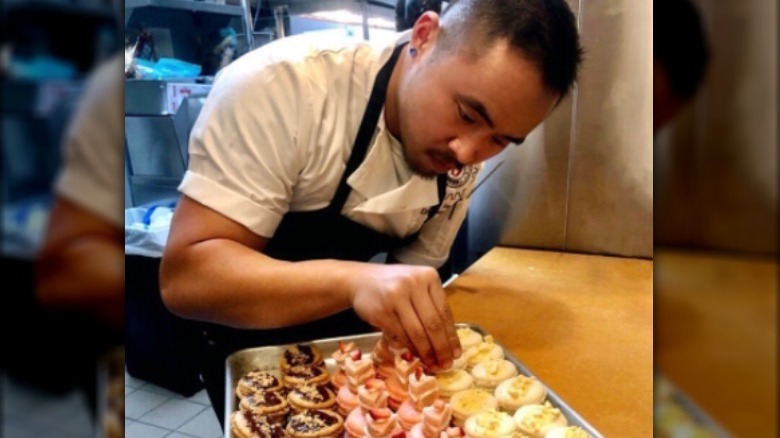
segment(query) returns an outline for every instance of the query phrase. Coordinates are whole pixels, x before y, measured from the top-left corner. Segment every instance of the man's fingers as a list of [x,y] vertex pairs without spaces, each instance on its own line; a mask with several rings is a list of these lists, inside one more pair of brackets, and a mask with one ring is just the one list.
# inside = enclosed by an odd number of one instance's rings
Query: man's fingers
[[[418,318],[422,323],[424,329],[428,339],[433,349],[435,364],[440,368],[445,369],[450,367],[452,362],[452,348],[448,339],[445,325],[434,303],[431,299],[430,294],[421,291],[412,296],[412,303]],[[434,364],[425,364],[429,367]]]
[[411,346],[423,362],[427,368],[431,366],[435,363],[434,353],[424,328],[417,315],[411,303],[407,301],[398,304],[397,313],[400,321],[409,340]]
[[434,282],[429,289],[430,297],[443,322],[445,335],[449,342],[451,349],[453,359],[459,357],[461,353],[461,348],[460,343],[455,326],[454,317],[446,298],[446,294],[441,286],[438,282]]

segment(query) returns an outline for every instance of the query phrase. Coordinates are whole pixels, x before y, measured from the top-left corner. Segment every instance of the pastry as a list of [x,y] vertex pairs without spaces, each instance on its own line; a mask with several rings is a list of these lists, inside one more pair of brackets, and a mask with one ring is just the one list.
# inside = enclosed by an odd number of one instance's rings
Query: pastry
[[436,374],[435,377],[440,393],[441,397],[448,399],[455,393],[461,391],[472,388],[474,381],[473,377],[465,370],[454,369],[443,373]]
[[320,386],[328,385],[329,379],[329,374],[327,370],[324,366],[294,365],[283,375],[283,383],[289,388],[296,388],[308,384]]
[[411,402],[413,402],[416,409],[421,411],[423,407],[431,405],[435,400],[439,398],[439,387],[435,377],[429,375],[425,375],[419,367],[409,378],[408,387],[408,391]]
[[456,331],[458,337],[461,345],[461,350],[464,351],[483,342],[483,337],[477,332],[472,329],[467,327],[459,328]]
[[236,388],[236,394],[239,399],[250,395],[258,391],[282,391],[283,387],[282,382],[273,374],[265,371],[253,370],[243,376],[239,381]]
[[519,375],[503,382],[499,384],[495,391],[495,395],[501,408],[508,412],[514,412],[522,406],[530,404],[540,404],[546,399],[546,389],[539,380],[534,377],[530,377]]
[[465,437],[465,432],[462,427],[454,426],[456,427],[449,427],[442,431],[440,435],[441,438],[461,438]]
[[357,389],[370,379],[375,377],[374,364],[371,358],[363,355],[359,349],[356,349],[350,352],[349,357],[346,358],[344,368],[347,378],[347,384],[353,393],[357,393]]
[[281,424],[269,422],[266,417],[255,415],[248,411],[241,410],[233,412],[230,419],[231,425],[232,437],[237,438],[284,438],[284,428]]
[[407,351],[401,355],[395,357],[395,374],[387,380],[387,386],[389,394],[389,404],[392,410],[397,410],[403,402],[409,399],[408,387],[409,377],[417,369],[422,370],[423,366],[419,359]]
[[393,352],[389,349],[388,344],[384,337],[379,339],[372,352],[372,357],[375,367],[377,376],[383,379],[388,379],[394,374],[395,370],[394,360],[395,356]]
[[273,391],[265,391],[263,392],[257,392],[249,396],[242,398],[239,404],[241,410],[247,411],[253,413],[254,415],[266,417],[269,422],[274,423],[280,423],[284,421],[290,410],[289,405],[285,397],[281,393]]
[[397,411],[397,419],[400,427],[404,430],[408,432],[417,424],[422,421],[422,410],[417,410],[414,404],[410,399],[401,404]]
[[341,436],[343,425],[343,419],[336,412],[329,410],[310,410],[303,411],[290,417],[285,431],[288,438],[307,438],[336,437]]
[[357,397],[358,401],[358,405],[364,414],[373,409],[384,408],[388,407],[388,400],[389,396],[385,384],[385,382],[379,379],[369,379],[366,384],[358,388],[358,392]]
[[495,344],[492,336],[489,335],[485,337],[483,342],[471,347],[464,353],[467,359],[467,369],[470,370],[480,362],[490,359],[504,359],[504,353],[500,345]]
[[510,361],[503,359],[488,359],[475,365],[471,372],[477,387],[483,388],[492,391],[502,382],[510,378],[518,375],[517,367]]
[[358,402],[358,398],[357,394],[353,392],[349,387],[345,385],[338,390],[337,398],[338,412],[344,416],[348,415],[350,412],[359,406]]
[[453,415],[453,411],[452,407],[449,403],[442,400],[436,400],[432,405],[423,408],[423,414],[422,425],[424,434],[436,436],[446,428],[449,426]]
[[347,437],[356,438],[361,438],[365,437],[365,429],[366,423],[364,415],[365,414],[360,408],[355,408],[350,412],[345,421],[344,426]]
[[510,414],[496,410],[491,410],[478,413],[469,417],[465,423],[464,429],[468,437],[473,438],[488,438],[511,437],[516,428],[515,422]]
[[372,409],[364,416],[366,421],[366,436],[370,438],[389,438],[404,433],[397,424],[395,415],[389,408],[380,408],[378,409]]
[[488,392],[482,389],[470,389],[458,392],[453,395],[450,400],[453,412],[454,423],[459,426],[463,426],[467,418],[477,413],[485,411],[498,409],[498,403],[494,396]]
[[336,361],[337,371],[331,378],[331,382],[338,391],[342,386],[346,384],[347,380],[346,374],[344,370],[346,359],[352,351],[356,350],[358,346],[353,342],[346,343],[340,340],[337,350],[330,356]]
[[582,429],[576,426],[560,426],[549,429],[545,435],[545,438],[591,438],[591,435]]
[[567,426],[568,422],[559,409],[553,407],[548,403],[543,404],[533,404],[520,407],[514,415],[514,419],[517,426],[520,431],[534,438],[540,438],[544,437],[547,431],[557,426]]
[[324,386],[308,385],[304,385],[288,392],[288,402],[291,408],[297,412],[305,410],[314,410],[335,409],[336,401],[336,394],[330,389]]
[[311,366],[324,366],[322,354],[318,348],[312,345],[297,344],[287,348],[283,354],[280,365],[282,372],[286,374],[292,367],[300,365]]

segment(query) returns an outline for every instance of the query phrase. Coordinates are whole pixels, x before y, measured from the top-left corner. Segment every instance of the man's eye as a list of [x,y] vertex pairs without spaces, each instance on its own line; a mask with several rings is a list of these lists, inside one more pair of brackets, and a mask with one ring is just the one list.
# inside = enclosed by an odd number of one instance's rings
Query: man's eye
[[500,137],[495,136],[493,137],[492,138],[494,143],[500,147],[502,148],[506,147],[509,143],[508,141]]
[[462,106],[458,105],[458,111],[461,118],[462,119],[468,123],[473,123],[476,121],[470,117],[469,116],[463,109]]

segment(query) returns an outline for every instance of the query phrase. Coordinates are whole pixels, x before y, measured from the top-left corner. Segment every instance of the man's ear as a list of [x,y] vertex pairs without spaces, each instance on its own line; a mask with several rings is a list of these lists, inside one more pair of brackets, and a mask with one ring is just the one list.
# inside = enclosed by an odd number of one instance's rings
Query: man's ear
[[419,16],[412,29],[411,40],[410,39],[411,46],[415,48],[421,54],[431,50],[434,46],[439,33],[440,27],[439,16],[436,12],[428,11]]

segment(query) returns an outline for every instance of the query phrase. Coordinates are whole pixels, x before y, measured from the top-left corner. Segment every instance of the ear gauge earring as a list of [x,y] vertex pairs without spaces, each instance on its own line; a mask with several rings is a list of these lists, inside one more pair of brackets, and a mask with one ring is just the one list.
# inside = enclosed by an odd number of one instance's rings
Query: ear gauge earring
[[417,49],[413,47],[410,47],[409,50],[409,52],[412,57],[416,56],[417,52]]

